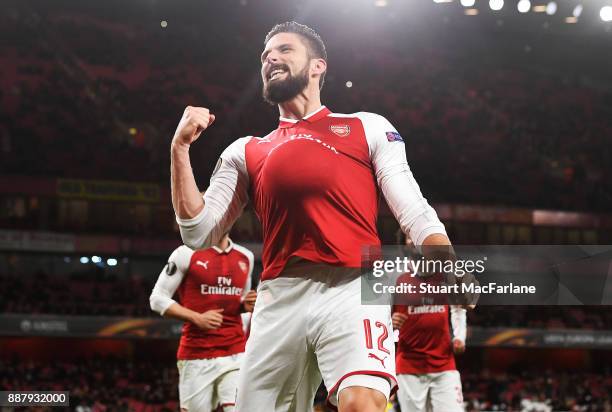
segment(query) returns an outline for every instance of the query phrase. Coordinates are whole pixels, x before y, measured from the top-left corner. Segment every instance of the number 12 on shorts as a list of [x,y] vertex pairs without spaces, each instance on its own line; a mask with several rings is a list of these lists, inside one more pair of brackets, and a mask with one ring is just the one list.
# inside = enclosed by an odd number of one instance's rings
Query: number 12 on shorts
[[[377,329],[381,329],[380,333],[377,339],[377,349],[385,353],[390,354],[390,351],[384,347],[384,342],[388,337],[388,330],[386,325],[380,321],[376,321],[374,324]],[[370,319],[363,319],[364,330],[365,334],[365,341],[367,349],[373,349],[373,343],[371,322]]]

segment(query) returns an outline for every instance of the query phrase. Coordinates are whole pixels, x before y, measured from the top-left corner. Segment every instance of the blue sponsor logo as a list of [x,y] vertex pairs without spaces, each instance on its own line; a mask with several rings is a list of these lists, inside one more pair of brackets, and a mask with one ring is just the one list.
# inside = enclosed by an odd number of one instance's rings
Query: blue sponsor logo
[[396,132],[386,132],[386,136],[388,141],[390,142],[397,141],[403,142],[403,140],[400,134]]

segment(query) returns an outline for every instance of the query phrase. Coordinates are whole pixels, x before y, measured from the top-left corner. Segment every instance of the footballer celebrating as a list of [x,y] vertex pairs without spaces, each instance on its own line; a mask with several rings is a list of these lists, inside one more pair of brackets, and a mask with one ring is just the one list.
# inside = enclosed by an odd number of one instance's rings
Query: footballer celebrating
[[[179,375],[179,399],[182,412],[212,412],[220,405],[225,412],[234,411],[237,379],[246,340],[240,312],[252,312],[257,293],[250,290],[254,259],[251,251],[232,242],[226,233],[217,245],[207,249],[194,251],[186,246],[181,246],[172,253],[167,264],[161,272],[150,297],[151,309],[166,317],[179,319],[185,321],[177,354]],[[180,303],[173,300],[173,295],[178,291]]]
[[421,193],[408,166],[402,136],[384,117],[371,113],[337,114],[321,104],[320,93],[327,69],[327,53],[321,37],[310,28],[293,21],[274,26],[265,39],[260,61],[264,100],[278,107],[280,118],[277,128],[264,137],[247,136],[234,141],[222,153],[205,195],[201,196],[191,168],[189,148],[215,120],[215,115],[205,107],[186,107],[171,143],[172,200],[184,243],[197,249],[215,243],[240,215],[248,202],[252,203],[263,229],[263,270],[237,393],[236,410],[242,412],[311,411],[316,391],[322,379],[329,392],[329,405],[341,411],[384,411],[391,392],[396,387],[395,360],[390,306],[361,305],[360,270],[363,247],[381,245],[377,234],[378,194],[382,193],[403,230],[420,246],[450,245],[444,227]]

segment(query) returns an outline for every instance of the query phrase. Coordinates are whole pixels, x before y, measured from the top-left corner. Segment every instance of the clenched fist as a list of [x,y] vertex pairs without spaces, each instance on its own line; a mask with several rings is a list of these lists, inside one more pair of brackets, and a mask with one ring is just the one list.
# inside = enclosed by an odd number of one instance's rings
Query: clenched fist
[[176,143],[186,145],[190,145],[197,140],[201,133],[209,127],[215,121],[215,115],[211,114],[207,108],[199,107],[187,106],[178,125],[173,138],[173,143]]

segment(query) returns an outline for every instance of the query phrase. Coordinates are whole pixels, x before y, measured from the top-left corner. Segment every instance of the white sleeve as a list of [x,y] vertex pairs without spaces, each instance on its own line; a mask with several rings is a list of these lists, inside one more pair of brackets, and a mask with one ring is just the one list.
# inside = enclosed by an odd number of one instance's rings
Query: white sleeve
[[162,270],[154,287],[149,299],[151,309],[162,316],[170,306],[177,302],[172,299],[176,291],[182,282],[187,272],[193,252],[194,251],[185,246],[179,246],[171,255],[167,263]]
[[249,181],[245,159],[245,146],[251,137],[245,137],[237,140],[225,149],[221,155],[211,177],[210,184],[203,197],[205,206],[198,215],[190,219],[181,219],[177,215],[176,219],[179,226],[182,239],[185,244],[193,249],[206,248],[216,244],[231,227],[242,212],[248,201],[248,193]]
[[400,225],[403,232],[408,235],[419,249],[423,242],[429,235],[437,233],[446,235],[445,227],[439,219],[435,211],[423,196],[417,183],[407,163],[405,148],[403,141],[396,129],[383,117],[374,113],[361,112],[356,114],[362,121],[369,149],[370,157],[378,185],[389,207]]
[[465,343],[466,339],[467,323],[466,309],[454,305],[450,307],[451,313],[451,319],[452,333],[453,339],[458,339]]
[[248,270],[247,279],[244,287],[242,292],[241,301],[243,301],[247,293],[251,290],[252,284],[252,275],[254,267],[254,254],[248,249],[240,245],[234,243],[234,248],[235,248],[246,256],[248,260]]

